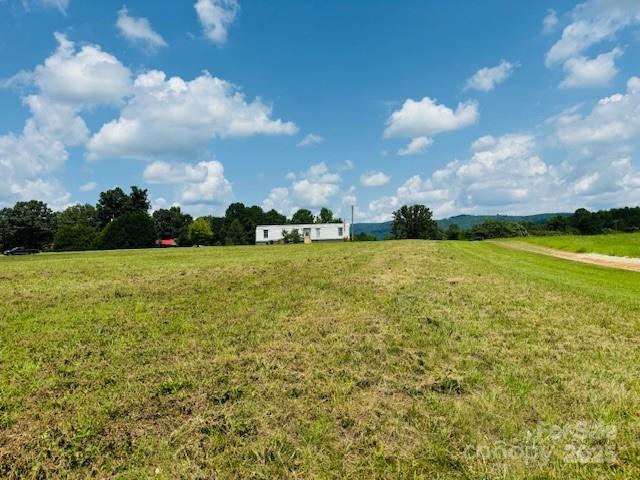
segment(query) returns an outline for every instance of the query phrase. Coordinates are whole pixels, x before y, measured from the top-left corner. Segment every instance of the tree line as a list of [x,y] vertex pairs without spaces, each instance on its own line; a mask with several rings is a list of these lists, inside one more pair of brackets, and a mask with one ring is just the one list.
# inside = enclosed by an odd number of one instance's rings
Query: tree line
[[299,209],[289,218],[273,209],[265,212],[260,206],[246,206],[242,203],[231,203],[222,217],[204,216],[195,219],[176,206],[165,209],[159,209],[149,214],[151,206],[147,190],[132,185],[129,194],[118,187],[100,193],[97,204],[77,204],[69,207],[60,212],[54,212],[46,203],[36,200],[17,202],[13,207],[0,209],[0,250],[19,246],[31,249],[50,249],[65,251],[151,247],[160,239],[175,239],[178,246],[203,245],[242,245],[254,243],[256,225],[316,223],[342,223],[341,219],[335,217],[330,209],[323,207],[317,217],[309,209]]
[[[555,216],[541,223],[525,222],[509,222],[495,219],[487,220],[466,230],[461,230],[458,225],[452,224],[445,230],[441,229],[432,217],[432,211],[424,205],[405,206],[393,213],[390,237],[394,239],[475,240],[482,240],[496,238],[504,238],[534,235],[556,235],[561,234],[590,235],[620,232],[633,232],[640,231],[640,207],[627,207],[591,212],[583,208],[577,210],[572,214]],[[363,233],[354,236],[354,240],[376,240],[373,236]]]
[[[5,250],[17,246],[36,249],[52,248],[59,251],[151,247],[159,239],[175,239],[178,246],[201,245],[245,245],[254,243],[256,225],[332,223],[341,223],[342,219],[334,217],[330,209],[323,207],[317,217],[309,209],[299,209],[289,218],[273,209],[265,212],[260,206],[246,206],[239,202],[229,205],[223,216],[203,216],[195,219],[177,206],[156,210],[151,214],[147,190],[133,185],[128,194],[118,187],[100,193],[97,205],[85,204],[74,205],[56,213],[43,202],[35,200],[16,203],[13,207],[0,209],[0,249]],[[394,239],[478,240],[535,235],[577,234],[588,235],[615,232],[629,232],[640,231],[640,207],[628,207],[592,212],[579,208],[572,214],[555,216],[542,223],[524,222],[516,223],[499,220],[488,220],[463,231],[454,223],[444,230],[439,227],[428,207],[419,205],[404,205],[393,213],[390,237]],[[371,234],[359,233],[353,237],[357,241],[376,240]]]

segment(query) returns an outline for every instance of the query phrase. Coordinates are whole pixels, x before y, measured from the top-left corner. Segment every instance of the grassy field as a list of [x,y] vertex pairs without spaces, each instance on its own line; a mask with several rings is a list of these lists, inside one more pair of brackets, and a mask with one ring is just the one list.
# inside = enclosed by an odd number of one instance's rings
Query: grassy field
[[570,235],[538,237],[527,237],[523,239],[524,241],[547,247],[580,253],[598,253],[608,255],[640,258],[640,233],[624,233],[620,234],[613,234],[586,236]]
[[501,478],[640,478],[640,347],[640,277],[637,273],[593,267],[507,249],[485,242],[394,241],[345,244],[239,247],[56,254],[0,259],[0,477],[117,478]]

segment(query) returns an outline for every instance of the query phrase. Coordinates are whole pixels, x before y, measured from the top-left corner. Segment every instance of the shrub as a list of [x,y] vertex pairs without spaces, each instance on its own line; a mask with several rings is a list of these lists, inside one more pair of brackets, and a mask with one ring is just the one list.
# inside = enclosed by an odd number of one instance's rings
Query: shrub
[[283,230],[282,235],[282,239],[284,243],[294,243],[294,244],[302,242],[302,237],[298,230],[299,229],[294,229],[289,232],[290,231]]
[[99,236],[98,243],[99,248],[109,249],[146,248],[154,245],[156,237],[153,221],[151,217],[145,212],[131,212],[123,215],[108,223]]
[[369,233],[363,232],[361,232],[354,235],[353,238],[354,241],[375,241],[377,240],[375,236]]

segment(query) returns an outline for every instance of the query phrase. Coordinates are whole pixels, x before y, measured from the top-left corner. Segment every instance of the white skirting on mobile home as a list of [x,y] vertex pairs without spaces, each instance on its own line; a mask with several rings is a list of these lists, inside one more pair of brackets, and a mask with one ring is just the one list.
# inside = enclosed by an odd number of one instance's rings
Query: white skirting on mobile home
[[297,229],[299,233],[303,238],[310,238],[311,241],[337,241],[348,240],[350,237],[350,223],[324,223],[320,224],[258,225],[256,228],[256,243],[269,243],[282,241],[284,231],[290,232]]

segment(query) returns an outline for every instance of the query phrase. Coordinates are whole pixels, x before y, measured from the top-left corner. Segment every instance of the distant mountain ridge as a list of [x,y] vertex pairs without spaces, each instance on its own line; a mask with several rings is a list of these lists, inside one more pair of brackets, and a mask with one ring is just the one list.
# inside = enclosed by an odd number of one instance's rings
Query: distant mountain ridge
[[[474,226],[489,220],[498,220],[506,222],[515,223],[525,222],[529,221],[538,224],[542,223],[551,218],[557,216],[567,216],[571,213],[544,213],[540,214],[522,216],[500,215],[459,215],[436,221],[440,228],[446,229],[453,224],[457,224],[461,230],[467,230]],[[373,235],[378,239],[383,239],[390,235],[392,221],[378,223],[354,223],[353,230],[353,234],[366,233]]]

